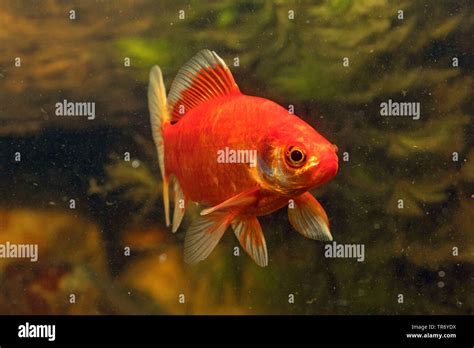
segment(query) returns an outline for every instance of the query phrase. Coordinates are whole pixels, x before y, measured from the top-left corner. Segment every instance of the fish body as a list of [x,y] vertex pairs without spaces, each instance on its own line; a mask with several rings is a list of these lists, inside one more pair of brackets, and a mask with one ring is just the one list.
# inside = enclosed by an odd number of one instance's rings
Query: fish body
[[208,256],[227,228],[231,226],[244,249],[261,266],[268,265],[268,257],[263,233],[256,217],[269,214],[288,205],[289,219],[296,230],[309,238],[323,240],[332,240],[328,220],[323,208],[308,191],[325,183],[337,174],[338,167],[337,148],[304,121],[281,106],[267,99],[242,94],[225,64],[213,51],[202,50],[181,69],[173,83],[166,99],[161,71],[155,66],[150,73],[149,104],[153,135],[157,147],[164,184],[165,213],[169,225],[168,184],[173,183],[175,201],[173,216],[173,232],[177,230],[183,216],[186,204],[190,201],[196,202],[206,207],[199,218],[192,222],[185,238],[185,260],[191,264],[200,261]]
[[[259,176],[257,167],[253,167],[246,163],[221,163],[217,161],[218,152],[226,148],[247,151],[258,150],[258,144],[264,144],[270,133],[277,137],[282,130],[289,133],[290,137],[300,129],[307,133],[314,130],[308,124],[279,105],[267,99],[244,95],[237,95],[212,100],[198,106],[174,125],[165,129],[164,136],[165,147],[175,151],[165,152],[165,167],[168,175],[175,173],[183,190],[192,201],[209,206],[214,206],[244,191],[259,187],[264,187],[265,183]],[[246,206],[243,212],[258,216],[268,214],[288,204],[288,197],[279,193],[273,193],[269,190],[265,194],[261,191],[261,200],[257,200],[254,205]],[[301,135],[298,139],[302,143],[310,137],[322,142],[323,138],[314,131],[309,134]],[[332,144],[325,145],[332,149]],[[292,192],[289,196],[296,194]]]

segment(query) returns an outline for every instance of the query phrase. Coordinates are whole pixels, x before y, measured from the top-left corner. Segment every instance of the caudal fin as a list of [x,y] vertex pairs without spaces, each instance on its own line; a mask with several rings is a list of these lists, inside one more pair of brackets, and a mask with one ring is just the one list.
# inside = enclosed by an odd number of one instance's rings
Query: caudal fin
[[157,149],[160,170],[163,180],[163,196],[165,211],[166,225],[170,226],[169,192],[168,177],[166,176],[164,160],[164,151],[163,130],[170,122],[170,116],[167,104],[166,92],[161,71],[158,66],[155,66],[150,70],[148,92],[148,104],[153,138]]

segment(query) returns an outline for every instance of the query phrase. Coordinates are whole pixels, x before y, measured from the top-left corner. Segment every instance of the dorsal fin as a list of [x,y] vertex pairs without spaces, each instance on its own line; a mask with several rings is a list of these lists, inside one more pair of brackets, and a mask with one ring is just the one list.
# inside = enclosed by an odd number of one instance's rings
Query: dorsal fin
[[213,51],[205,49],[199,52],[180,69],[172,84],[168,97],[169,109],[172,116],[172,123],[176,122],[190,110],[204,102],[208,101],[214,98],[227,95],[240,94],[240,91],[230,71],[223,60]]

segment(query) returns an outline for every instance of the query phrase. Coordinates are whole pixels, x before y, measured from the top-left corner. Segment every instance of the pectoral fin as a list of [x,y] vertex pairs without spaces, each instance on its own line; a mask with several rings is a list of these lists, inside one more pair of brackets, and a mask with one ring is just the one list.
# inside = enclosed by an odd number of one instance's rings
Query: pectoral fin
[[213,207],[202,210],[200,214],[203,216],[217,211],[221,211],[238,210],[238,209],[251,204],[257,200],[257,194],[260,189],[254,189],[245,191],[228,199],[225,201]]
[[194,264],[205,259],[213,250],[232,221],[233,215],[226,212],[215,212],[205,216],[200,216],[193,220],[185,235],[184,256],[185,263]]
[[299,233],[308,238],[323,241],[332,241],[333,239],[330,232],[328,218],[323,208],[317,200],[308,192],[307,192],[294,199],[294,206],[290,206],[288,209],[288,214],[289,220],[292,225]]
[[232,223],[235,234],[241,245],[250,256],[259,266],[264,267],[268,266],[268,257],[265,239],[260,225],[256,217],[250,217],[246,218],[242,217],[237,217]]

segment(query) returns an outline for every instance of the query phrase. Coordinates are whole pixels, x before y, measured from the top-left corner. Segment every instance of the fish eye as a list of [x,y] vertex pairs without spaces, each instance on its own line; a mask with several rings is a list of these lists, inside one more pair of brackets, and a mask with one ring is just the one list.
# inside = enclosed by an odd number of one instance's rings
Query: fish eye
[[287,151],[286,154],[286,159],[289,165],[295,167],[300,167],[304,164],[306,157],[304,151],[300,148],[296,146],[290,146]]

